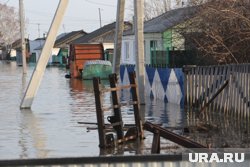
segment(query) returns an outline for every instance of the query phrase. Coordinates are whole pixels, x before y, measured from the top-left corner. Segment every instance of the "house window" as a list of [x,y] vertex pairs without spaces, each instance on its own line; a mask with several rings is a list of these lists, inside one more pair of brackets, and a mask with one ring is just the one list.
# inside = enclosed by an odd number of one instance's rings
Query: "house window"
[[157,48],[157,40],[151,40],[150,43],[150,49],[152,50],[156,50]]
[[128,54],[130,53],[129,42],[125,42],[124,44],[124,48],[125,58],[128,59],[129,59],[130,55]]

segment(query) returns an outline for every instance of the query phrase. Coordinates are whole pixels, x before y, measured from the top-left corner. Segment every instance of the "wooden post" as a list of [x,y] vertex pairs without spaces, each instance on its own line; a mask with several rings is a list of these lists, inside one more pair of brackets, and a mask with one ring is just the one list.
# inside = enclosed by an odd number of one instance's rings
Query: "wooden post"
[[24,13],[23,0],[19,0],[19,7],[20,23],[21,39],[22,56],[22,62],[23,70],[23,74],[26,74],[27,72],[26,57],[26,47],[25,32],[25,22],[24,24],[25,20]]
[[160,152],[160,134],[158,130],[155,130],[153,138],[152,146],[151,151],[152,154],[159,154]]
[[52,23],[49,32],[40,57],[32,76],[27,89],[23,98],[21,104],[20,108],[31,108],[32,103],[37,92],[41,81],[43,76],[49,59],[51,55],[51,51],[55,42],[57,33],[62,21],[66,8],[68,4],[69,0],[60,0],[59,4]]
[[[131,87],[131,91],[133,103],[134,115],[136,128],[138,132],[138,134],[140,137],[140,139],[143,139],[144,136],[143,131],[141,115],[140,110],[139,104],[138,93],[136,87]],[[132,85],[136,85],[136,84],[135,80],[136,76],[135,72],[130,72],[132,73],[129,73],[130,84]]]
[[94,77],[93,79],[93,83],[95,98],[96,109],[97,123],[98,127],[99,141],[99,147],[102,148],[106,148],[106,142],[105,131],[104,114],[102,110],[102,106],[101,93],[100,88],[99,86],[101,82],[99,77]]
[[140,104],[145,104],[145,69],[144,46],[144,4],[144,0],[134,0],[135,19],[135,46],[136,64],[136,68],[137,80],[139,92],[139,96]]
[[113,73],[117,73],[115,74],[120,75],[120,66],[121,52],[122,42],[122,38],[124,27],[124,18],[125,4],[125,0],[118,0],[117,4],[117,8],[116,25],[115,40],[115,44],[113,60],[112,64],[113,66]]
[[144,127],[144,129],[153,133],[158,132],[160,136],[171,141],[187,148],[201,148],[200,152],[201,151],[208,150],[206,149],[207,147],[205,146],[200,144],[193,141],[189,139],[172,132],[158,125],[155,125],[149,122],[145,122]]
[[[108,117],[109,122],[112,123],[116,123],[118,124],[114,126],[114,128],[116,131],[117,135],[117,139],[121,141],[122,141],[124,137],[123,130],[123,125],[121,112],[120,107],[118,95],[116,90],[113,90],[111,93],[112,97],[112,101],[114,109],[114,116]],[[112,88],[116,88],[117,82],[117,76],[114,72],[114,74],[109,75],[110,87]]]

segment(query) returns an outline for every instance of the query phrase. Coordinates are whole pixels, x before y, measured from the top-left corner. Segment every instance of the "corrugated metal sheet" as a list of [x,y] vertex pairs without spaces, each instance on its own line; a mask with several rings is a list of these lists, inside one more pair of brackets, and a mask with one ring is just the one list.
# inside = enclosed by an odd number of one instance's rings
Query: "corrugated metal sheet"
[[177,156],[171,155],[149,155],[147,156],[123,156],[101,157],[95,157],[73,158],[50,159],[43,159],[21,160],[8,160],[4,161],[4,160],[0,161],[0,166],[15,166],[38,167],[219,167],[223,166],[227,167],[236,166],[241,167],[250,166],[250,161],[249,156],[245,161],[241,163],[215,163],[217,162],[211,163],[193,163],[186,161],[181,160],[182,157],[178,155]]

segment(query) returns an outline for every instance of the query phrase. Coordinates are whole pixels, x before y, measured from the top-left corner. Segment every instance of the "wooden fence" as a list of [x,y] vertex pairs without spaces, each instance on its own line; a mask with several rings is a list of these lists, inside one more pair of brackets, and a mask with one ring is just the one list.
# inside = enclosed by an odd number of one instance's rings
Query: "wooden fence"
[[239,65],[231,65],[215,66],[193,67],[188,67],[184,68],[185,76],[185,103],[188,108],[195,108],[201,111],[208,107],[210,111],[220,112],[234,117],[239,119],[243,118],[249,121],[250,117],[250,64],[243,64]]

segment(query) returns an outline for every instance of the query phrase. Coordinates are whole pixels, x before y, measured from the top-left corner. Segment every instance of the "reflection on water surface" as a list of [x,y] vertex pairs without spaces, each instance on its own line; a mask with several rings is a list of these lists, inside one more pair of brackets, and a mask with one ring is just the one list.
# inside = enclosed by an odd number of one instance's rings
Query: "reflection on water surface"
[[[0,159],[38,158],[61,157],[97,156],[104,153],[99,151],[98,142],[99,144],[97,130],[87,130],[87,128],[94,129],[96,125],[79,124],[78,122],[96,122],[94,95],[93,96],[92,81],[84,81],[76,79],[67,79],[63,76],[67,73],[64,68],[52,67],[47,68],[36,97],[33,103],[31,110],[19,110],[20,102],[34,67],[29,67],[27,76],[23,76],[22,71],[22,67],[18,67],[14,62],[8,63],[0,61],[0,150]],[[194,140],[204,142],[201,138],[203,136],[196,133],[188,134],[184,134],[183,128],[189,125],[193,126],[195,123],[190,115],[181,110],[179,106],[171,104],[166,104],[161,101],[147,99],[146,105],[141,107],[144,112],[144,119],[156,123],[162,123],[163,126],[170,129],[179,134],[190,136],[194,138]],[[136,144],[128,144],[123,148],[119,148],[105,153],[110,154],[149,154],[152,140],[152,133],[145,132],[146,138],[141,145]],[[122,108],[123,120],[126,123],[133,123],[133,114],[132,107],[127,106]],[[174,153],[177,147],[170,142],[162,140],[162,153]],[[224,128],[220,135],[224,135],[229,130],[231,130],[231,135],[235,135],[235,138],[239,137],[237,130],[237,125],[234,129]],[[103,101],[106,106],[110,106],[110,94],[104,94]],[[125,93],[127,92],[122,92],[122,96],[123,100],[127,100],[130,96]],[[111,112],[106,112],[104,116],[111,115]],[[242,141],[249,139],[241,136]],[[104,85],[108,84],[104,81]]]

